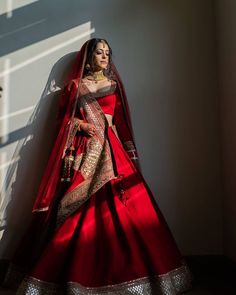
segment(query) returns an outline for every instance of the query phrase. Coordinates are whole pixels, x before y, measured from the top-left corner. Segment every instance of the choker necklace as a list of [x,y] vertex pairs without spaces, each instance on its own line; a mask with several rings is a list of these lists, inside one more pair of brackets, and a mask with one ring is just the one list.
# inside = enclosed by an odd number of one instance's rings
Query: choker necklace
[[95,82],[96,83],[99,81],[103,80],[107,78],[104,74],[102,70],[97,72],[92,72],[91,75],[93,78],[93,79]]

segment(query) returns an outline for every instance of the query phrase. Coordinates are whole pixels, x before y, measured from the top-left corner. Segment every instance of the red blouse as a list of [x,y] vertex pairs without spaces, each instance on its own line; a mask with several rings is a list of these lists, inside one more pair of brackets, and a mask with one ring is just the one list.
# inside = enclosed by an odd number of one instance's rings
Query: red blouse
[[116,103],[116,95],[114,92],[113,94],[107,95],[100,97],[96,98],[97,102],[98,102],[102,109],[105,114],[109,114],[113,116],[114,114]]
[[[116,131],[119,138],[122,138],[123,143],[124,147],[128,154],[128,155],[132,161],[137,159],[137,154],[128,125],[125,116],[120,97],[118,93],[114,92],[115,93],[105,95],[100,97],[97,97],[96,99],[104,113],[105,114],[109,114],[113,116],[113,122],[116,128]],[[122,137],[119,136],[122,134]]]
[[113,116],[113,122],[116,127],[118,134],[122,134],[122,138],[124,142],[129,141],[131,141],[131,134],[126,121],[120,97],[120,96],[116,91],[114,92],[100,97],[96,97],[96,99],[102,109],[104,113],[105,114],[109,114]]

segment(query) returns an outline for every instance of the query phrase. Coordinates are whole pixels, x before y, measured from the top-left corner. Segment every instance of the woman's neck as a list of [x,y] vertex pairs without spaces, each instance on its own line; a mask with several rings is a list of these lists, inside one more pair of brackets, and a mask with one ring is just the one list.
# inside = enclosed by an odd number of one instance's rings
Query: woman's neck
[[97,71],[91,72],[89,76],[87,77],[91,77],[93,80],[97,81],[100,81],[108,78],[104,75],[103,70],[99,70]]

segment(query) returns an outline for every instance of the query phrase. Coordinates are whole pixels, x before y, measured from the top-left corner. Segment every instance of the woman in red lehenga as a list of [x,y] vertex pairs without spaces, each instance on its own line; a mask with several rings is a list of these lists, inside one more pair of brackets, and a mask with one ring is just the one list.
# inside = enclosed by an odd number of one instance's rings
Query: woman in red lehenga
[[[24,241],[19,248],[12,263],[12,267],[24,267],[27,272],[18,289],[16,294],[123,294],[145,295],[156,294],[179,294],[189,289],[191,284],[191,275],[179,251],[164,219],[140,171],[131,124],[129,108],[122,82],[111,59],[111,48],[105,40],[93,38],[85,43],[78,54],[75,68],[71,74],[69,83],[65,86],[60,102],[60,109],[57,122],[58,126],[58,135],[54,146],[34,204],[33,213],[40,221],[37,231],[35,225],[28,235],[28,239],[33,241],[33,245]],[[44,228],[51,228],[50,233],[43,234]]]

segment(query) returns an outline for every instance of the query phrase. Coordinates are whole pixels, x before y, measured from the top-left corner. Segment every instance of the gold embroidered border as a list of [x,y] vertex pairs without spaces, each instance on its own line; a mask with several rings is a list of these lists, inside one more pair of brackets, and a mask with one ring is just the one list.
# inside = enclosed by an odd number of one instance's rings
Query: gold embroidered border
[[79,170],[82,159],[84,154],[82,153],[78,155],[75,157],[75,158],[73,166],[73,169],[77,171]]
[[43,281],[37,279],[32,277],[26,276],[16,294],[19,295],[37,295],[48,294],[55,295],[53,294],[82,295],[101,295],[103,294],[110,295],[174,295],[179,294],[186,291],[191,288],[191,284],[192,278],[190,271],[186,265],[182,265],[182,266],[171,271],[165,274],[153,276],[145,277],[117,284],[104,286],[100,287],[85,287],[78,283],[74,282],[67,282],[66,286],[61,286]]
[[98,166],[99,162],[103,159],[101,159],[103,148],[103,147],[100,142],[96,137],[97,136],[92,136],[87,142],[86,150],[85,154],[83,158],[83,162],[81,166],[81,173],[85,179],[93,175],[96,169],[96,168],[100,168]]
[[16,292],[16,295],[60,295],[67,294],[67,293],[63,291],[64,287],[65,286],[62,287],[56,284],[39,280],[33,277],[27,276],[26,276],[20,285]]
[[80,171],[85,180],[64,196],[63,197],[60,203],[57,216],[57,228],[66,218],[74,212],[93,194],[107,182],[115,177],[110,147],[106,133],[106,118],[100,106],[92,94],[79,98],[79,107],[82,107],[85,113],[86,118],[89,123],[96,125],[96,134],[87,141],[85,151],[82,158],[80,161]]
[[[80,171],[85,179],[71,191],[64,196],[61,201],[58,212],[57,223],[57,227],[70,215],[78,209],[86,200],[106,183],[115,177],[110,154],[108,151],[103,153],[99,141],[92,137],[91,140],[96,142],[93,142],[88,150],[88,153],[85,153],[85,159],[82,159],[82,162]],[[107,140],[105,142],[105,147],[109,148],[109,144]]]
[[102,145],[104,141],[105,130],[106,120],[107,120],[102,109],[97,101],[95,97],[95,94],[90,93],[85,96],[79,98],[78,103],[78,107],[83,109],[87,122],[95,125],[96,127],[96,134]]
[[[69,216],[73,213],[83,204],[88,200],[93,193],[94,193],[105,184],[112,179],[113,179],[113,176],[108,176],[103,178],[100,182],[96,182],[96,185],[93,186],[93,192],[92,190],[90,194],[87,193],[90,187],[90,183],[83,182],[81,185],[76,187],[73,191],[69,193],[69,199],[67,199],[71,202],[66,205],[64,203],[62,207],[61,205],[58,212],[57,223],[56,228],[58,228],[66,219]],[[79,197],[82,196],[82,198]]]
[[75,136],[78,130],[79,120],[78,118],[72,118],[74,119],[70,122],[68,123],[72,126],[69,127],[69,133],[66,144],[64,150],[65,150],[70,147],[73,142]]

